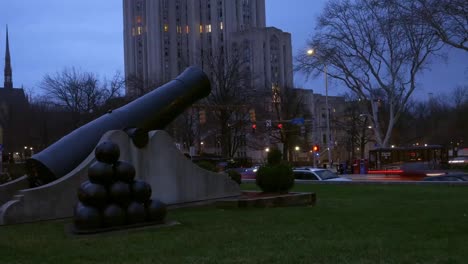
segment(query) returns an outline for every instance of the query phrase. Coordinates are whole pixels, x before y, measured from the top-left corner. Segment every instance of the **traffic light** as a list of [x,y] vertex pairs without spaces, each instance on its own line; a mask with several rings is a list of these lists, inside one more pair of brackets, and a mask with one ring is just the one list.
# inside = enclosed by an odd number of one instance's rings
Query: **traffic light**
[[312,149],[314,152],[318,152],[320,149],[318,145],[314,145]]
[[199,123],[201,124],[205,124],[206,122],[206,114],[205,110],[199,110]]
[[255,133],[256,131],[257,126],[254,122],[254,124],[252,124],[252,133]]
[[250,120],[250,122],[255,123],[256,121],[255,108],[254,110],[253,108],[249,110]]
[[283,128],[283,124],[282,123],[278,123],[277,125],[278,129],[282,129]]

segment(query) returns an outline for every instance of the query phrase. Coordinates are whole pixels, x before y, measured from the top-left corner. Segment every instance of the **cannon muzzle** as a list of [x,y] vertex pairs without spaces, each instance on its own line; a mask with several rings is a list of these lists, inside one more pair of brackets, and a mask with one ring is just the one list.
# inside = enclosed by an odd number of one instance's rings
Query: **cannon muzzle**
[[31,185],[33,187],[48,183],[65,175],[77,166],[93,151],[103,134],[110,130],[123,130],[131,128],[138,128],[146,131],[162,129],[196,101],[209,95],[211,89],[209,79],[201,69],[194,67],[189,67],[175,79],[145,95],[82,126],[62,138],[42,151],[32,156],[26,163],[27,170]]

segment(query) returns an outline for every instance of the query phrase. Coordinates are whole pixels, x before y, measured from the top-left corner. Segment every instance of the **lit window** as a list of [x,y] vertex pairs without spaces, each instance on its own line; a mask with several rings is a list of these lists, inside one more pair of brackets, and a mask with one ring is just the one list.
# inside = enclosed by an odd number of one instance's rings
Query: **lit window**
[[190,32],[189,26],[187,24],[185,30],[187,34]]
[[142,21],[141,16],[137,16],[136,19],[136,23],[141,23]]
[[199,29],[200,33],[203,33],[203,25],[200,25]]
[[223,30],[223,22],[221,20],[220,25],[220,30]]
[[181,26],[177,26],[177,33],[182,33],[182,27]]
[[164,24],[164,32],[168,32],[169,31],[169,27],[168,24]]
[[205,30],[208,34],[209,33],[211,32],[211,24],[209,24],[205,26]]
[[137,28],[137,35],[141,35],[142,33],[142,27],[140,26],[138,27]]

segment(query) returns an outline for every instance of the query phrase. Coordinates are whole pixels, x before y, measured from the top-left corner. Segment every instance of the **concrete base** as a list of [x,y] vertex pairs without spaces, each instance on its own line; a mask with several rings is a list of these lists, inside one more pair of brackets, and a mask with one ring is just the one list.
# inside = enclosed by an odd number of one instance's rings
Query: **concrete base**
[[[169,205],[235,196],[240,194],[240,187],[224,173],[216,173],[205,170],[194,164],[181,153],[175,146],[170,136],[165,131],[150,131],[149,136],[149,142],[147,146],[141,149],[137,149],[124,131],[109,131],[101,138],[100,142],[110,140],[119,145],[121,153],[120,160],[128,161],[135,166],[137,178],[148,182],[152,188],[152,199],[158,199]],[[68,174],[55,181],[41,187],[20,190],[8,201],[0,207],[0,224],[9,224],[73,217],[73,207],[78,202],[77,189],[81,183],[87,180],[87,169],[95,161],[94,150],[83,162]]]
[[29,187],[29,181],[27,180],[27,176],[25,175],[14,180],[0,185],[0,205],[4,204],[5,203],[11,199],[14,194],[20,190],[25,189]]

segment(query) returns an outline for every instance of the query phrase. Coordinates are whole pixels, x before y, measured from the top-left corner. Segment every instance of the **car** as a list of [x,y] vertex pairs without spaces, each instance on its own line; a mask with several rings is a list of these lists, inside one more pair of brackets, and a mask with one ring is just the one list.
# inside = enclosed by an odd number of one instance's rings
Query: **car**
[[461,156],[457,157],[453,157],[455,158],[449,160],[449,164],[455,166],[460,165],[464,165],[468,164],[468,156]]
[[300,180],[322,181],[351,181],[351,179],[342,177],[340,177],[335,173],[327,169],[314,168],[308,167],[303,167],[301,168],[297,168],[293,169],[293,171],[295,179]]
[[468,174],[466,173],[458,173],[456,174],[449,174],[441,176],[431,176],[423,178],[423,181],[440,182],[464,182],[468,181]]
[[245,170],[241,172],[241,178],[244,179],[256,179],[256,173],[258,170],[259,166],[254,166],[252,167],[243,169]]

